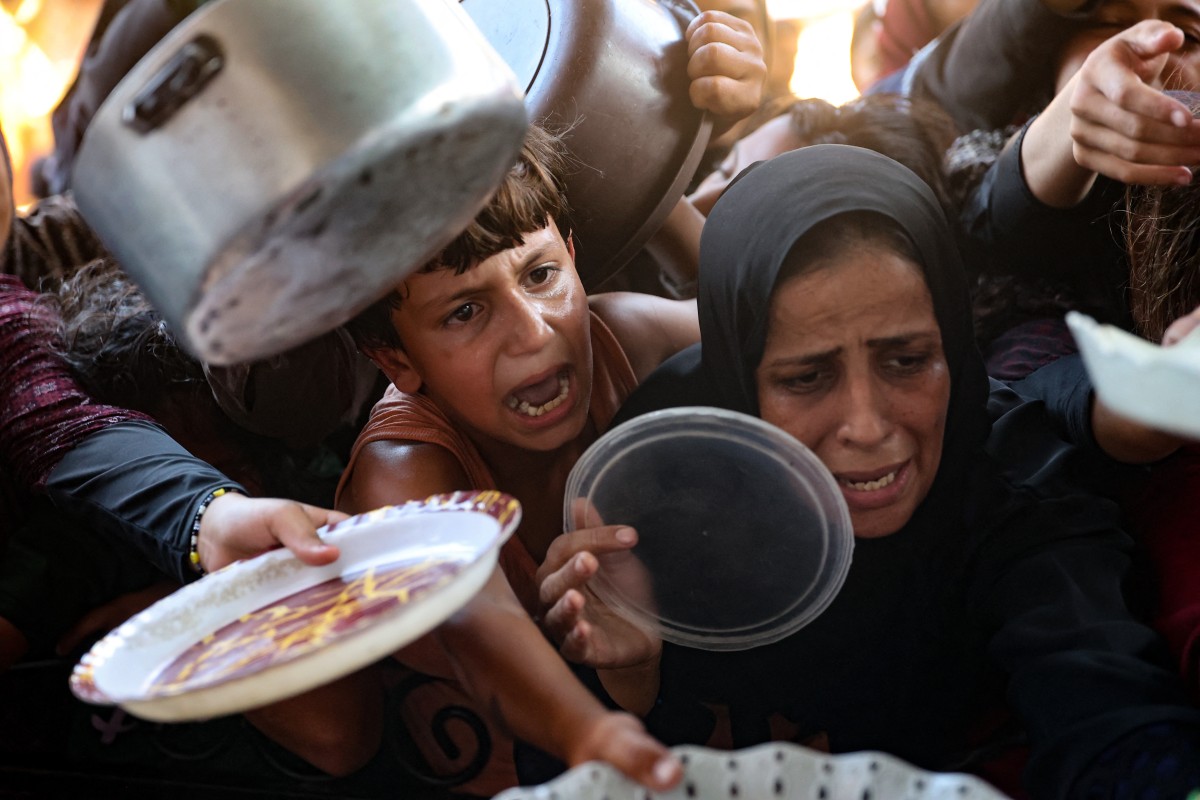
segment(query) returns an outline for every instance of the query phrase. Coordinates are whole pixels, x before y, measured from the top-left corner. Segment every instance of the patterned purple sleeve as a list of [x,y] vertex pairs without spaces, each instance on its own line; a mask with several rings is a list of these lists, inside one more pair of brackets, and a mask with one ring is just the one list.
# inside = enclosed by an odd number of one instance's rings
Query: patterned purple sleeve
[[13,275],[0,275],[0,388],[0,462],[6,464],[15,489],[22,492],[40,492],[44,490],[46,478],[67,452],[92,433],[119,422],[150,419],[141,413],[92,402],[48,344],[57,324],[53,311],[37,301],[37,294],[29,290]]

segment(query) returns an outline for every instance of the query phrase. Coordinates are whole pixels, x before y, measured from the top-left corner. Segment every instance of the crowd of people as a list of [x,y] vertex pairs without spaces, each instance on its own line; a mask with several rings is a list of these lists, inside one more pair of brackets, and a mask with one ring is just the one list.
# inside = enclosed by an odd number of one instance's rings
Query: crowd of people
[[[1200,218],[1192,175],[1200,154],[1200,4],[1190,0],[984,0],[975,3],[888,0],[865,14],[877,61],[860,98],[840,106],[768,92],[774,26],[763,2],[709,1],[687,30],[692,102],[717,120],[709,164],[632,267],[643,273],[621,284],[657,290],[586,293],[575,266],[571,199],[562,190],[570,143],[534,124],[503,183],[467,230],[341,329],[267,362],[220,369],[194,360],[71,206],[68,169],[97,98],[190,7],[130,0],[108,7],[79,79],[56,117],[59,146],[44,175],[49,196],[25,214],[13,211],[10,174],[0,182],[4,269],[0,279],[0,507],[0,670],[46,651],[67,655],[180,585],[237,560],[285,546],[310,565],[340,557],[315,531],[350,514],[462,489],[500,489],[521,501],[522,519],[484,590],[446,622],[388,659],[422,682],[402,699],[403,731],[434,775],[455,772],[435,719],[448,705],[477,714],[490,747],[452,792],[483,797],[590,760],[605,760],[652,791],[673,788],[685,773],[670,744],[739,747],[781,739],[832,752],[882,750],[926,769],[975,772],[1017,798],[1187,798],[1200,790],[1200,534],[1191,530],[1200,465],[1198,444],[1119,415],[1096,396],[1062,315],[1076,309],[1170,347],[1200,324]],[[590,587],[602,556],[635,548],[639,532],[621,522],[563,533],[563,495],[572,466],[603,433],[643,413],[699,404],[755,415],[803,442],[833,475],[848,506],[857,546],[845,585],[821,616],[780,642],[732,653],[673,646],[609,609]],[[260,733],[325,774],[352,775],[380,756],[389,676],[378,664],[306,693],[245,713]],[[321,403],[246,403],[246,396],[286,398],[300,391]]]

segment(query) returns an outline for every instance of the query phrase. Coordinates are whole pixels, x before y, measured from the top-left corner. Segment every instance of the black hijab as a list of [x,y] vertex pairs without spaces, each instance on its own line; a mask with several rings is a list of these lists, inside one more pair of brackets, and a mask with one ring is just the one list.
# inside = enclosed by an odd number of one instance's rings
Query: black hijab
[[781,269],[797,241],[826,221],[849,212],[876,212],[894,221],[910,239],[924,267],[957,395],[953,405],[982,407],[988,390],[982,363],[975,352],[965,279],[952,232],[929,186],[908,169],[877,152],[845,145],[817,145],[792,151],[745,171],[727,190],[712,211],[703,229],[698,304],[703,343],[703,367],[712,374],[738,375],[738,382],[728,381],[723,405],[752,414],[758,414],[754,375],[765,345],[770,300]]
[[[947,621],[962,605],[951,601],[968,552],[964,489],[988,432],[986,375],[974,343],[967,290],[952,232],[931,190],[911,170],[875,152],[845,145],[817,145],[790,152],[745,170],[716,203],[703,231],[698,300],[702,343],[668,361],[639,388],[621,411],[621,418],[678,405],[712,405],[758,416],[755,374],[765,346],[771,297],[787,258],[800,238],[826,221],[850,212],[875,212],[893,221],[910,241],[929,285],[952,383],[941,464],[931,492],[902,530],[887,537],[857,540],[850,572],[837,598],[820,617],[783,642],[737,654],[714,654],[667,646],[663,657],[664,686],[729,705],[738,746],[765,738],[765,718],[778,709],[799,725],[801,733],[827,733],[835,749],[886,749],[928,766],[945,766],[944,758],[979,673],[979,648],[964,646],[956,636],[963,626]],[[928,679],[946,667],[964,679],[954,685],[933,686]]]
[[787,258],[801,237],[835,217],[852,212],[874,212],[894,221],[909,239],[922,265],[941,333],[952,386],[939,484],[962,475],[962,467],[987,437],[988,379],[974,342],[970,302],[954,235],[932,191],[916,174],[900,164],[873,151],[846,145],[816,145],[795,150],[746,169],[727,189],[713,209],[702,231],[698,305],[702,344],[676,356],[646,382],[622,409],[618,422],[656,408],[684,405],[712,405],[759,416],[755,372],[764,352],[771,296]]

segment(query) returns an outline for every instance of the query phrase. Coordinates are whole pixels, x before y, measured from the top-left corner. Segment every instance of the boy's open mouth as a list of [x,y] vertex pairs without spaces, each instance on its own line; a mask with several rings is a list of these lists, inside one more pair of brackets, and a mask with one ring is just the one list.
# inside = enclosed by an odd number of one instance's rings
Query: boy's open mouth
[[504,402],[511,409],[528,417],[537,417],[554,410],[568,398],[570,389],[570,380],[567,372],[563,371],[530,385],[521,388],[509,395]]

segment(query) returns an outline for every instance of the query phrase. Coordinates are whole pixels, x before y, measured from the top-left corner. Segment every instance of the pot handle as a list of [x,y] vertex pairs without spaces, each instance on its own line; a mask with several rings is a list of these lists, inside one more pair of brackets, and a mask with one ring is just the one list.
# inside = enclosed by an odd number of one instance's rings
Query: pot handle
[[217,41],[209,35],[200,35],[183,46],[122,110],[122,121],[141,134],[146,134],[162,125],[183,105],[199,93],[224,66],[224,55]]

